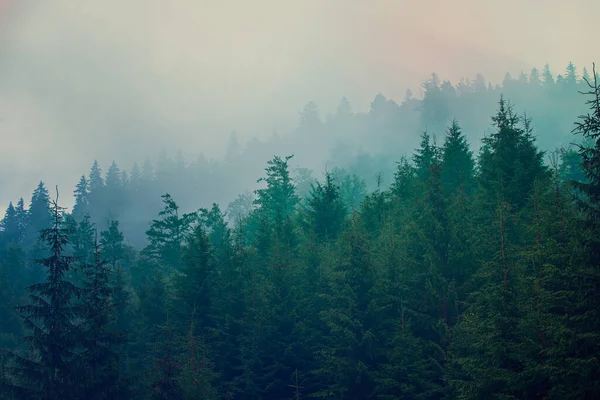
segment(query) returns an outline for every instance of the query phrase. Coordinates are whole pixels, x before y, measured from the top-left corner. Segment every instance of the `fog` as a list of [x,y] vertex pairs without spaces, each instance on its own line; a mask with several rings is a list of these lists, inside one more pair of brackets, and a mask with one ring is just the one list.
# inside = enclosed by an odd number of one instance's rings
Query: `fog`
[[3,139],[0,151],[0,206],[23,195],[27,200],[41,178],[51,187],[58,183],[69,195],[79,176],[87,172],[94,158],[106,166],[114,159],[125,169],[164,148],[169,150],[184,149],[184,156],[195,157],[202,152],[209,158],[222,158],[229,133],[235,129],[242,141],[290,131],[298,123],[298,112],[311,99],[318,104],[322,115],[333,111],[343,95],[350,99],[355,110],[366,110],[377,92],[400,101],[409,87],[418,95],[421,82],[433,71],[453,82],[481,71],[489,81],[500,81],[506,71],[516,74],[548,63],[560,72],[569,61],[582,66],[591,64],[590,44],[586,42],[600,8],[593,0],[576,0],[568,4],[554,0],[458,1],[311,0],[288,2],[270,0],[209,2],[199,0],[55,1],[0,0],[0,131]]

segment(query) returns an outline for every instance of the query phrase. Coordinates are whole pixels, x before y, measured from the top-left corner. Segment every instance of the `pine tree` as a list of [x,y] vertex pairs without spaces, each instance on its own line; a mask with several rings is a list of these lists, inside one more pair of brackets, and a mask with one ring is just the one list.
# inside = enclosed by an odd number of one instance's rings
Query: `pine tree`
[[415,195],[416,177],[416,171],[414,166],[410,162],[407,157],[403,155],[397,163],[397,168],[394,177],[394,181],[391,186],[391,192],[398,201],[400,206],[404,206]]
[[104,187],[104,180],[102,177],[102,171],[100,167],[98,162],[95,160],[91,168],[89,176],[89,189],[91,194],[93,195],[95,194]]
[[554,79],[549,66],[547,63],[544,68],[543,77],[544,87],[549,88],[553,87],[554,83]]
[[428,178],[432,164],[434,163],[437,156],[437,150],[434,144],[431,143],[431,137],[427,131],[426,131],[421,134],[421,138],[420,147],[418,148],[413,156],[413,161],[416,169],[417,177],[424,183]]
[[421,105],[421,124],[423,129],[430,131],[435,132],[441,129],[447,122],[450,116],[450,114],[447,91],[443,91],[437,74],[433,73],[427,81],[423,84],[424,96]]
[[340,192],[342,200],[346,207],[347,211],[358,208],[360,204],[366,196],[367,192],[366,183],[355,174],[351,174],[342,169],[336,168],[331,172],[340,188]]
[[517,210],[521,208],[526,204],[536,179],[541,180],[549,178],[549,171],[543,164],[543,152],[536,149],[535,140],[532,134],[530,121],[525,117],[521,126],[521,118],[514,113],[511,104],[506,102],[501,96],[497,113],[492,119],[498,131],[483,139],[483,147],[479,158],[480,182],[487,199],[493,204],[497,204],[501,193],[504,200],[509,205]]
[[342,201],[339,187],[334,181],[332,174],[327,172],[325,175],[325,183],[317,182],[311,186],[310,196],[307,200],[307,206],[305,210],[308,227],[319,241],[326,240],[335,240],[342,230],[347,211]]
[[20,235],[21,236],[18,218],[16,209],[14,207],[12,202],[10,202],[5,213],[4,218],[0,222],[1,234],[0,238],[0,242],[4,245],[9,245],[19,243],[21,239]]
[[89,204],[90,200],[89,183],[85,176],[81,176],[79,183],[78,183],[74,192],[75,199],[75,203],[73,209],[73,215],[78,216],[84,215],[89,212]]
[[105,192],[105,183],[102,174],[102,170],[99,165],[99,163],[95,160],[90,170],[88,181],[89,193],[88,195],[89,199],[88,212],[96,218],[101,218],[105,217],[106,211],[105,203],[106,199]]
[[87,399],[109,399],[119,395],[120,390],[120,356],[116,347],[124,341],[123,333],[112,331],[111,324],[114,313],[114,303],[110,300],[113,293],[110,283],[111,270],[105,261],[100,258],[100,245],[96,234],[94,246],[94,262],[84,264],[84,276],[82,301],[83,317],[83,322],[80,326],[83,351],[79,361],[83,374],[80,383],[83,387],[80,396]]
[[189,400],[217,400],[219,397],[213,383],[217,376],[213,370],[213,365],[208,356],[207,346],[201,337],[197,336],[195,332],[195,318],[194,311],[192,311],[189,333],[180,347],[182,347],[181,364],[182,364],[180,381],[184,399]]
[[111,221],[107,230],[102,231],[100,234],[101,238],[100,242],[102,250],[102,257],[109,262],[113,269],[116,269],[118,262],[123,259],[125,251],[123,242],[124,240],[124,235],[119,229],[119,221]]
[[573,88],[575,88],[578,81],[578,79],[575,65],[571,62],[570,61],[566,69],[565,78],[564,83],[568,85]]
[[94,239],[94,235],[95,229],[94,225],[91,221],[91,217],[88,215],[84,215],[79,222],[75,224],[71,230],[71,234],[69,240],[73,247],[75,257],[78,263],[84,264],[92,261],[93,257]]
[[340,257],[332,273],[332,291],[328,296],[328,307],[320,314],[325,330],[321,348],[317,354],[319,364],[314,372],[320,379],[320,389],[315,393],[316,397],[331,399],[364,399],[371,398],[375,390],[375,367],[373,355],[375,345],[375,335],[369,324],[372,318],[371,297],[375,276],[372,262],[364,235],[354,219],[352,229],[344,237]]
[[[583,214],[580,230],[582,248],[577,257],[573,273],[570,278],[572,285],[571,290],[577,292],[570,307],[570,316],[567,325],[572,333],[572,346],[565,362],[569,365],[571,389],[574,397],[591,398],[600,390],[600,360],[593,355],[600,354],[600,320],[597,315],[600,308],[600,114],[600,81],[597,77],[593,82],[588,82],[589,90],[586,94],[591,97],[587,102],[591,112],[581,117],[574,131],[584,137],[592,145],[581,147],[579,151],[582,161],[581,166],[586,178],[586,182],[572,182],[580,194],[577,203]],[[592,72],[596,76],[595,65]]]
[[154,382],[152,384],[151,399],[162,400],[184,400],[184,394],[179,379],[179,368],[172,354],[172,341],[168,323],[163,327],[165,334],[165,338],[161,348],[162,357],[155,361],[156,362]]
[[181,249],[186,235],[189,231],[192,223],[197,217],[195,213],[179,214],[179,207],[169,193],[162,196],[164,207],[159,213],[160,219],[153,220],[151,226],[146,232],[149,244],[143,251],[147,254],[155,257],[163,263],[163,267],[167,269],[178,269],[181,264]]
[[15,215],[17,222],[20,234],[20,240],[23,240],[29,222],[28,217],[28,213],[26,209],[25,211],[25,206],[24,199],[20,198],[15,209],[16,215]]
[[138,191],[139,190],[142,179],[142,171],[137,163],[138,162],[135,162],[131,170],[129,182],[130,186],[132,187],[134,191]]
[[107,188],[112,189],[110,190],[115,190],[121,187],[123,183],[121,179],[122,177],[120,169],[114,160],[108,170],[106,174],[105,182]]
[[540,76],[539,70],[537,68],[533,68],[531,71],[529,79],[530,84],[533,85],[535,86],[533,87],[537,87],[541,86],[542,82]]
[[81,290],[65,279],[65,275],[71,268],[73,258],[63,254],[69,235],[62,227],[62,208],[58,206],[58,196],[52,204],[54,219],[53,226],[42,231],[39,239],[46,242],[50,249],[50,255],[38,261],[46,268],[46,281],[28,287],[31,304],[19,307],[25,328],[30,332],[24,337],[31,347],[31,358],[17,357],[17,369],[15,373],[23,379],[19,384],[28,391],[28,398],[41,399],[73,398],[76,394],[79,386],[78,377],[78,334],[77,321],[81,317],[80,309],[74,302],[74,298],[81,294]]
[[448,130],[442,150],[442,164],[441,179],[446,193],[455,193],[460,189],[462,193],[470,194],[475,190],[474,172],[475,163],[473,156],[466,139],[459,126],[457,121],[453,120],[451,125]]
[[299,200],[297,196],[295,187],[289,173],[288,162],[293,156],[284,157],[285,159],[276,156],[268,162],[268,167],[265,169],[267,176],[258,180],[259,183],[264,181],[267,185],[267,188],[257,190],[255,204],[261,208],[262,212],[266,213],[266,217],[277,227],[281,229],[291,216]]
[[194,325],[199,326],[206,333],[208,329],[214,328],[211,312],[211,301],[215,294],[213,290],[216,259],[213,248],[203,225],[198,223],[194,228],[188,239],[182,253],[182,266],[174,278],[175,291],[173,297],[173,308],[178,318],[177,323],[180,323],[176,328],[181,330],[185,325],[190,314],[194,312]]
[[[27,215],[28,217],[26,238],[24,243],[25,247],[31,249],[35,244],[39,232],[52,226],[52,216],[50,212],[50,203],[48,191],[42,181],[39,184],[33,193]],[[33,249],[35,255],[40,254],[38,249]]]

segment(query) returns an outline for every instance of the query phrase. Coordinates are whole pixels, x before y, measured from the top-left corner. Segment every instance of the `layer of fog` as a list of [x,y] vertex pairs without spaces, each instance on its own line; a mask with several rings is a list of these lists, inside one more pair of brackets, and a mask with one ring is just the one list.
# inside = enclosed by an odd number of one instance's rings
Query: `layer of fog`
[[184,155],[192,158],[202,152],[208,157],[222,157],[230,131],[236,130],[243,141],[293,129],[303,105],[312,99],[319,105],[322,115],[334,110],[342,95],[349,97],[355,110],[366,110],[377,92],[400,101],[408,87],[418,93],[419,84],[432,70],[443,79],[454,80],[480,72],[493,81],[499,81],[505,72],[517,73],[548,62],[562,69],[569,60],[581,65],[590,63],[589,43],[584,42],[600,6],[590,0],[576,0],[567,6],[557,1],[433,1],[408,2],[387,0],[311,0],[286,2],[273,0],[207,2],[203,0],[54,1],[6,0],[0,3],[0,127],[2,142],[0,153],[0,206],[21,196],[27,198],[40,179],[70,192],[80,175],[87,172],[94,158],[106,167],[114,158],[123,168],[158,153],[161,148],[184,150]]

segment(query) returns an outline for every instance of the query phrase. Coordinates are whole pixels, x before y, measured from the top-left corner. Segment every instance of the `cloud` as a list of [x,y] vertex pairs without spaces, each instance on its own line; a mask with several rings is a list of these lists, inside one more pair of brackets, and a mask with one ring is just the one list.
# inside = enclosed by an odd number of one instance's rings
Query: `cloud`
[[[157,152],[162,147],[183,148],[190,153],[221,154],[229,133],[235,129],[245,138],[270,135],[275,128],[282,133],[294,126],[303,104],[314,99],[324,112],[332,110],[344,94],[352,101],[355,109],[365,109],[378,91],[399,100],[407,87],[418,88],[419,82],[434,70],[445,80],[480,72],[497,81],[507,69],[515,73],[546,62],[588,62],[589,47],[581,41],[597,6],[586,0],[577,0],[567,8],[556,1],[504,2],[464,0],[448,1],[355,0],[253,1],[161,0],[55,0],[49,3],[30,0],[4,0],[0,5],[0,129],[3,138],[0,167],[13,173],[0,176],[1,204],[19,195],[28,196],[40,178],[70,188],[95,157],[105,165],[114,159],[128,167],[131,162]],[[559,20],[563,29],[555,29]]]

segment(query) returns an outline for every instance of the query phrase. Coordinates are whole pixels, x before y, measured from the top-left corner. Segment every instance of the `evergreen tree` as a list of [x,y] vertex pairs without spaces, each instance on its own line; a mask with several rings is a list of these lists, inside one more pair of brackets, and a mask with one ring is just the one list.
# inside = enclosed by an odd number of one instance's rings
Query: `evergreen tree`
[[[76,259],[79,263],[83,264],[93,261],[94,236],[95,228],[89,215],[84,215],[78,223],[73,220],[75,223],[70,230],[71,234],[69,240],[73,247],[74,255]],[[67,217],[67,221],[72,219]]]
[[335,182],[331,173],[325,173],[325,183],[316,182],[316,185],[311,185],[310,197],[307,201],[307,206],[305,212],[309,228],[318,240],[335,240],[343,228],[343,224],[346,216],[346,208],[342,201],[339,187]]
[[554,84],[554,78],[551,72],[550,68],[548,64],[546,64],[544,68],[543,77],[544,86],[547,88],[551,88]]
[[211,312],[211,301],[214,296],[213,288],[216,259],[213,248],[203,225],[198,223],[194,228],[183,251],[181,268],[174,277],[175,289],[173,300],[173,309],[178,318],[179,325],[177,327],[182,333],[190,314],[194,313],[194,325],[199,326],[206,333],[208,329],[214,328]]
[[352,230],[345,235],[339,261],[337,262],[332,275],[332,291],[328,296],[328,308],[321,313],[322,323],[325,328],[322,347],[317,354],[319,363],[314,373],[320,378],[320,388],[314,396],[330,399],[365,399],[372,398],[375,391],[375,369],[373,354],[375,336],[369,324],[372,318],[371,295],[375,277],[372,262],[364,236],[354,221]]
[[89,176],[89,188],[91,195],[97,194],[104,186],[104,180],[102,177],[102,171],[100,167],[98,162],[95,160],[91,168]]
[[14,207],[12,202],[10,202],[3,219],[0,222],[1,234],[0,239],[0,243],[7,245],[19,243],[21,239],[21,235],[19,223],[16,209]]
[[575,65],[571,62],[569,62],[568,67],[567,65],[565,76],[564,83],[573,88],[577,85],[578,79]]
[[101,232],[100,235],[101,237],[100,242],[102,250],[102,257],[109,262],[113,269],[116,269],[118,262],[124,258],[125,252],[123,241],[124,241],[124,235],[119,229],[119,221],[111,221],[108,229]]
[[401,206],[405,206],[407,201],[408,201],[415,195],[416,175],[415,167],[411,163],[404,154],[397,163],[397,168],[394,177],[394,181],[391,186],[391,192],[398,201]]
[[20,198],[15,209],[15,216],[18,226],[20,234],[20,240],[23,240],[26,231],[29,223],[27,210],[25,210],[25,206],[24,199]]
[[123,183],[121,179],[122,177],[120,169],[114,160],[108,170],[106,174],[105,183],[106,181],[106,187],[110,189],[115,190],[121,187]]
[[535,140],[532,134],[530,122],[527,118],[523,118],[523,127],[519,124],[522,120],[513,111],[512,106],[501,97],[497,114],[492,119],[498,131],[483,139],[483,147],[479,158],[480,174],[480,182],[485,193],[491,204],[495,204],[499,201],[506,201],[509,206],[518,210],[524,206],[531,192],[535,181],[549,178],[549,172],[543,164],[543,152],[536,149]]
[[542,82],[540,76],[539,70],[537,68],[533,68],[531,71],[529,79],[530,84],[536,86],[541,86]]
[[54,220],[53,226],[42,231],[39,239],[46,242],[50,250],[49,256],[38,261],[46,268],[46,281],[27,287],[31,304],[19,307],[25,328],[30,332],[24,337],[30,346],[30,358],[17,357],[16,375],[23,379],[18,384],[28,392],[27,398],[40,399],[74,398],[79,387],[78,368],[79,355],[77,350],[78,338],[77,320],[81,317],[80,308],[74,302],[74,297],[81,295],[81,290],[65,279],[65,275],[71,268],[73,258],[63,254],[69,235],[61,226],[63,219],[62,208],[58,206],[57,199],[52,205]]
[[[571,388],[574,397],[591,398],[600,390],[600,361],[597,356],[600,352],[600,327],[598,313],[600,305],[600,113],[600,81],[597,77],[593,82],[588,82],[589,90],[586,94],[591,97],[587,102],[591,112],[581,117],[574,131],[580,134],[592,144],[579,149],[582,162],[581,166],[586,178],[586,182],[572,182],[581,195],[576,201],[584,215],[581,225],[581,240],[583,247],[577,258],[577,263],[574,267],[573,275],[570,279],[573,285],[571,289],[576,293],[570,308],[570,316],[567,325],[572,333],[572,346],[565,361],[569,367]],[[592,73],[596,75],[595,64]]]
[[115,347],[124,340],[124,336],[118,332],[112,331],[111,324],[114,313],[113,309],[114,305],[111,299],[113,293],[110,283],[111,270],[105,261],[100,258],[100,246],[96,235],[93,263],[85,263],[84,268],[84,275],[82,305],[84,322],[80,325],[83,351],[79,360],[81,368],[85,373],[80,383],[83,387],[80,396],[87,399],[109,399],[117,397],[121,391],[119,371],[120,365],[120,355]]
[[73,215],[84,215],[90,211],[89,208],[90,195],[89,188],[89,183],[85,176],[81,176],[79,183],[78,183],[74,192],[75,199],[75,203],[73,209]]
[[427,131],[426,131],[421,134],[421,138],[420,147],[416,151],[413,157],[413,161],[416,169],[417,177],[423,182],[427,180],[429,175],[430,169],[435,160],[437,156],[437,151],[435,144],[431,143],[431,137]]
[[142,178],[142,171],[137,163],[138,162],[135,162],[131,170],[129,182],[130,186],[132,187],[134,191],[138,191],[139,190]]
[[33,193],[28,212],[28,219],[27,223],[28,229],[25,244],[29,248],[33,246],[40,231],[49,228],[52,224],[52,216],[50,212],[50,203],[48,191],[43,183],[41,181]]
[[143,252],[155,257],[163,263],[163,267],[169,269],[178,269],[180,265],[181,254],[181,250],[186,234],[188,233],[192,223],[197,217],[195,213],[179,214],[179,207],[169,193],[162,196],[164,207],[159,213],[160,219],[153,220],[151,226],[146,232],[149,243]]
[[452,124],[448,130],[442,150],[442,164],[441,179],[446,193],[454,193],[460,189],[463,193],[472,194],[475,188],[474,173],[475,162],[473,156],[466,139],[459,126],[457,121],[453,120]]
[[183,347],[181,364],[182,364],[180,381],[184,399],[189,400],[215,400],[220,399],[213,383],[217,376],[213,369],[212,363],[208,357],[208,353],[205,342],[195,334],[194,311],[192,315],[189,332],[184,342],[181,347]]
[[[440,78],[434,73],[423,83],[424,95],[421,107],[421,119],[422,128],[429,131],[435,132],[441,129],[447,122],[450,117],[450,112],[448,100],[448,95],[447,85],[442,85],[440,83]],[[444,86],[445,90],[441,89]]]
[[297,196],[295,187],[289,173],[288,162],[294,156],[289,156],[283,159],[277,156],[269,161],[266,169],[267,177],[258,179],[258,182],[266,182],[267,188],[257,190],[255,204],[261,208],[262,212],[266,213],[267,218],[276,226],[281,227],[292,215],[299,200]]

